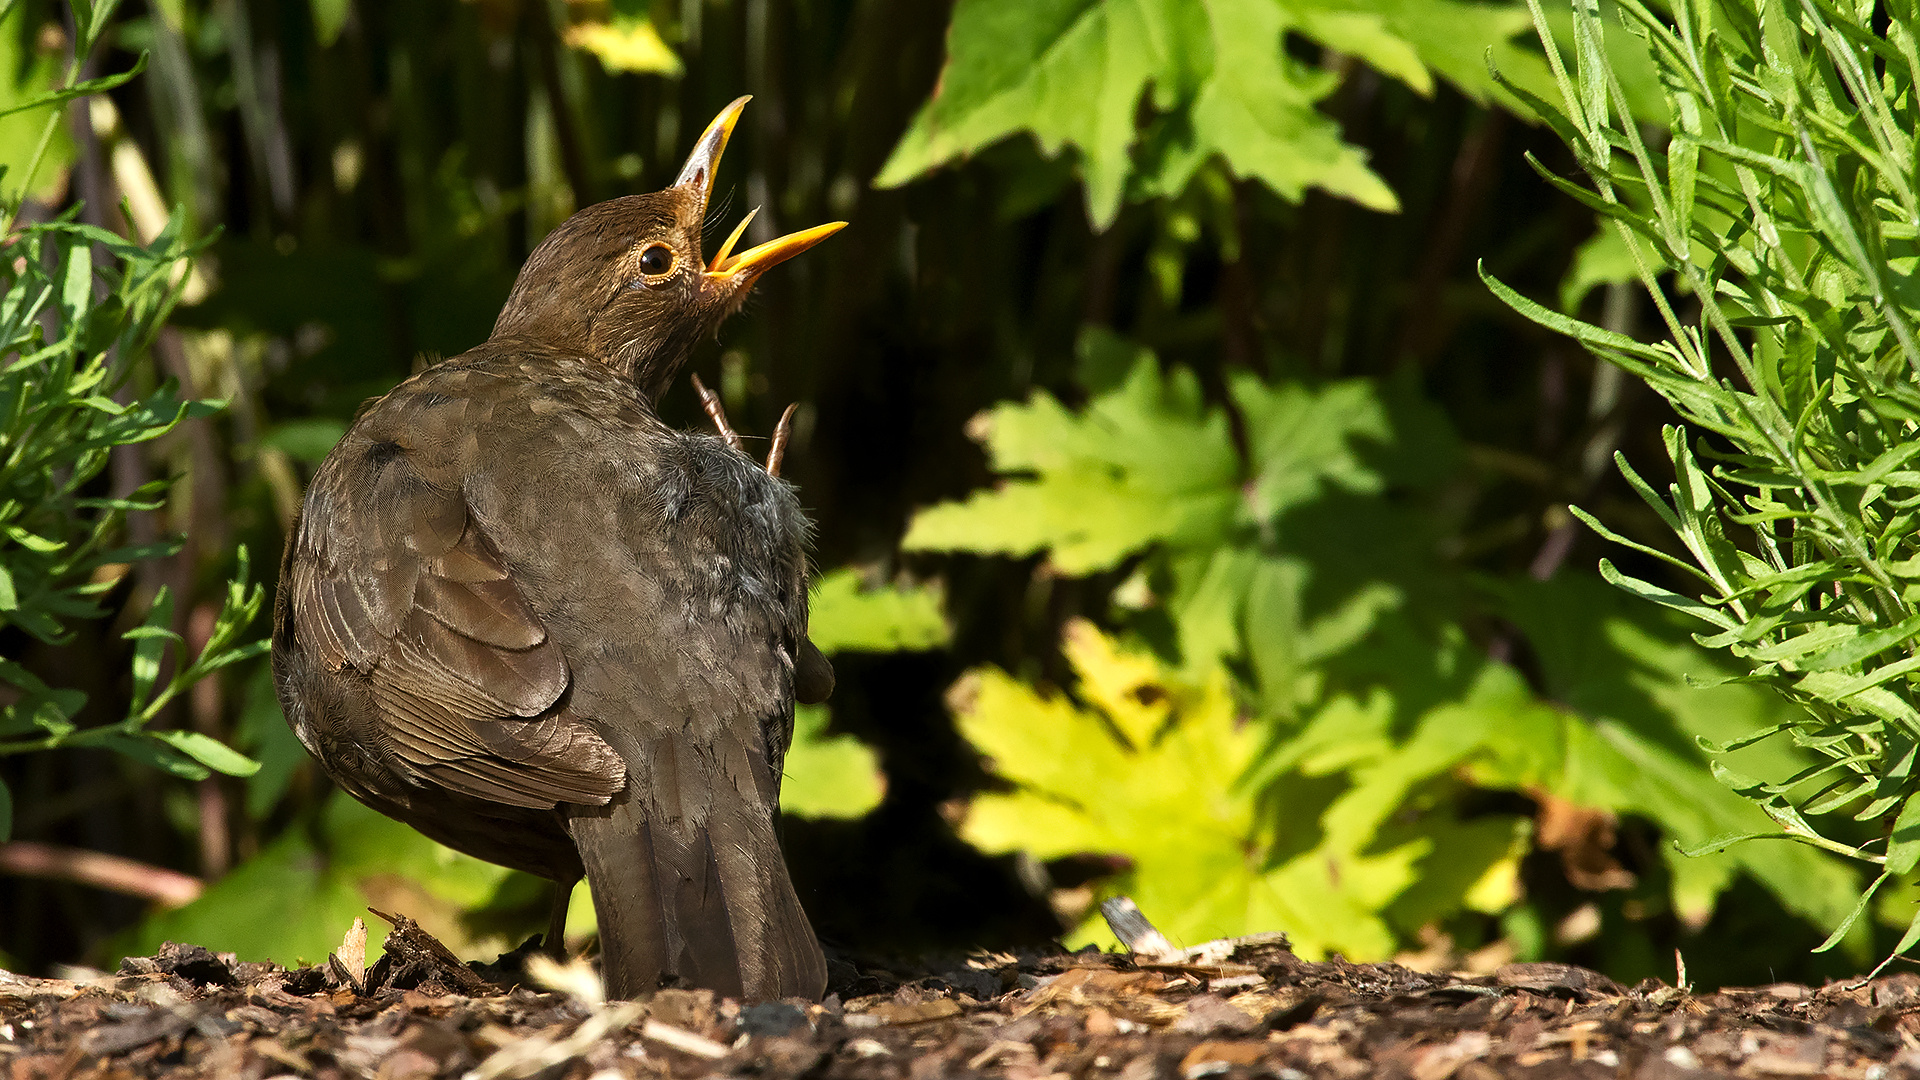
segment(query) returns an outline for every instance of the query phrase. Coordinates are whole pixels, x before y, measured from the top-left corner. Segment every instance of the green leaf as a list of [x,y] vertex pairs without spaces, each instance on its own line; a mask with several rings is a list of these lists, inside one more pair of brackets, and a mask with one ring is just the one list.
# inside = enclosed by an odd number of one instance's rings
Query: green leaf
[[1616,533],[1590,514],[1576,506],[1568,505],[1567,510],[1578,520],[1587,526],[1604,539],[1654,557],[1705,581],[1707,576],[1697,568],[1666,553]]
[[[1414,866],[1425,844],[1340,860],[1337,884],[1320,858],[1271,869],[1262,865],[1254,795],[1224,792],[1219,779],[1245,770],[1259,745],[1257,733],[1237,722],[1234,704],[1217,672],[1199,688],[1171,681],[1154,660],[1123,650],[1089,624],[1075,623],[1068,630],[1065,649],[1076,673],[1078,701],[1041,695],[994,668],[975,672],[955,692],[960,730],[1016,790],[976,797],[960,827],[963,838],[989,852],[1024,850],[1041,859],[1080,853],[1124,854],[1133,867],[1114,887],[1131,894],[1173,939],[1195,942],[1264,926],[1285,926],[1306,956],[1336,948],[1355,956],[1379,956],[1391,951],[1394,936],[1377,914],[1379,906],[1415,879]],[[1102,940],[1096,919],[1071,940]]]
[[146,765],[159,769],[179,778],[196,781],[207,779],[211,774],[207,768],[157,737],[158,733],[142,732],[138,733],[117,733],[103,740],[100,744]]
[[347,425],[342,421],[329,417],[286,422],[276,425],[260,438],[261,445],[278,449],[298,461],[315,464],[323,460],[344,435]]
[[154,691],[165,649],[169,642],[179,642],[178,636],[168,629],[172,616],[172,597],[164,585],[157,592],[142,626],[123,635],[136,641],[131,664],[133,687],[131,702],[132,710],[138,712],[148,704]]
[[[6,197],[14,200],[26,195],[51,201],[67,181],[66,171],[73,159],[74,147],[68,125],[55,121],[49,134],[48,119],[57,105],[44,101],[46,93],[60,77],[60,66],[54,54],[24,47],[34,40],[25,26],[26,6],[15,4],[0,19],[0,112],[0,167],[5,167]],[[29,192],[17,191],[19,186],[27,183],[26,172],[45,134],[48,138]],[[23,281],[21,286],[31,288],[31,281]]]
[[1525,317],[1547,328],[1574,338],[1596,349],[1615,352],[1663,365],[1671,363],[1671,356],[1659,349],[1642,344],[1622,334],[1592,325],[1551,310],[1522,296],[1489,274],[1483,264],[1478,268],[1481,279],[1498,297]]
[[609,73],[631,72],[677,76],[684,70],[680,59],[665,42],[650,14],[651,4],[646,0],[614,0],[603,17],[592,8],[584,8],[587,17],[573,22],[565,32],[566,44],[594,54]]
[[1602,577],[1610,584],[1632,594],[1711,623],[1724,629],[1731,629],[1738,624],[1718,609],[1696,600],[1675,593],[1622,573],[1608,560],[1602,559],[1599,565]]
[[60,307],[70,333],[76,328],[92,305],[93,295],[94,266],[92,253],[87,243],[75,240],[66,245],[64,270],[60,290]]
[[193,731],[150,731],[149,734],[211,769],[230,776],[250,777],[260,770],[260,764],[208,735]]
[[[1804,711],[1765,687],[1727,681],[1705,686],[1731,671],[1724,656],[1710,653],[1689,642],[1684,621],[1588,579],[1562,574],[1546,583],[1509,583],[1499,587],[1500,613],[1523,633],[1538,663],[1542,688],[1548,697],[1592,726],[1570,727],[1558,750],[1537,762],[1538,774],[1515,773],[1515,781],[1544,784],[1574,802],[1639,815],[1657,823],[1666,837],[1688,849],[1742,833],[1777,838],[1783,835],[1761,810],[1707,774],[1697,742],[1725,745],[1804,719]],[[1831,855],[1800,844],[1739,845],[1710,860],[1672,860],[1674,907],[1694,925],[1711,915],[1713,900],[1738,871],[1751,874],[1786,907],[1818,925],[1831,926],[1852,905],[1858,883],[1849,867]],[[1808,762],[1788,739],[1748,744],[1726,760],[1746,771],[1772,776],[1792,774]]]
[[16,542],[34,552],[45,554],[58,552],[67,546],[65,542],[36,535],[16,525],[8,525],[5,530],[7,536]]
[[1092,400],[1082,413],[1071,413],[1046,393],[1037,393],[1029,404],[1002,404],[975,421],[997,471],[1016,474],[995,490],[917,512],[901,545],[908,550],[960,550],[1025,555],[1045,549],[1062,572],[1078,575],[1110,568],[1134,552],[1159,542],[1198,546],[1214,542],[1231,526],[1241,497],[1238,485],[1239,462],[1231,443],[1224,415],[1203,406],[1193,374],[1178,368],[1163,380],[1152,358],[1143,358],[1121,386]]
[[1232,377],[1231,394],[1245,421],[1253,474],[1246,507],[1256,520],[1271,521],[1292,507],[1315,500],[1330,486],[1363,494],[1383,490],[1386,480],[1362,458],[1363,443],[1375,448],[1390,443],[1393,436],[1384,405],[1373,382],[1352,379],[1316,389],[1292,382],[1269,386],[1242,372]]
[[69,0],[75,24],[79,31],[78,54],[83,55],[91,52],[107,22],[119,4],[119,0]]
[[810,606],[809,638],[824,653],[843,651],[886,652],[944,648],[952,633],[942,612],[942,592],[937,583],[923,586],[862,589],[860,574],[852,568],[842,568],[815,579]]
[[786,759],[785,776],[781,790],[781,811],[807,818],[853,819],[863,816],[879,805],[885,795],[885,780],[874,751],[848,734],[828,736],[829,711],[821,706],[800,705],[796,708],[794,741]]
[[1080,152],[1091,218],[1103,226],[1116,215],[1127,175],[1128,153],[1136,137],[1135,112],[1150,82],[1178,88],[1198,76],[1175,66],[1188,50],[1204,52],[1204,46],[1180,48],[1175,39],[1207,33],[1165,0],[1140,3],[1111,0],[1040,0],[1011,5],[990,0],[961,0],[954,9],[940,91],[920,111],[874,182],[889,188],[1021,130],[1031,132],[1050,156],[1070,145]]
[[145,70],[148,58],[146,53],[142,52],[131,69],[124,72],[83,81],[68,87],[37,95],[32,99],[8,105],[0,105],[0,119],[14,114],[111,90],[125,84]]
[[1920,796],[1909,795],[1904,803],[1889,835],[1885,868],[1888,873],[1897,876],[1903,876],[1913,871],[1920,862]]
[[1873,896],[1884,883],[1892,877],[1891,872],[1882,872],[1861,894],[1856,904],[1849,913],[1835,928],[1827,939],[1813,949],[1815,953],[1829,951],[1843,940],[1862,914],[1866,911]]
[[1172,115],[1171,136],[1145,171],[1147,192],[1178,192],[1204,162],[1218,155],[1235,173],[1259,180],[1291,200],[1313,185],[1383,210],[1397,205],[1391,192],[1366,166],[1359,150],[1342,142],[1335,123],[1313,106],[1333,85],[1321,73],[1289,61],[1282,49],[1283,33],[1297,25],[1286,7],[1271,0],[1042,0],[1014,5],[988,0],[963,0],[955,7],[940,90],[922,109],[874,182],[888,188],[1019,132],[1029,132],[1049,156],[1072,146],[1085,179],[1089,215],[1100,228],[1112,223],[1127,189],[1142,97]]
[[[1259,180],[1282,197],[1297,202],[1314,186],[1378,211],[1398,211],[1399,200],[1381,179],[1366,166],[1364,154],[1341,139],[1336,123],[1312,106],[1334,87],[1331,80],[1306,75],[1285,57],[1281,42],[1289,26],[1285,11],[1271,0],[1205,0],[1212,46],[1211,68],[1191,100],[1189,140],[1167,156],[1149,189],[1173,195],[1184,188],[1201,161],[1218,154],[1238,176]],[[1114,215],[1093,199],[1090,183],[1089,200],[1095,219],[1105,224]]]
[[1907,642],[1920,632],[1920,613],[1897,624],[1858,634],[1842,644],[1808,658],[1800,664],[1805,670],[1818,671],[1852,667],[1887,649]]
[[[1531,46],[1531,19],[1523,5],[1512,3],[1463,3],[1452,0],[1368,0],[1363,5],[1334,0],[1326,3],[1297,3],[1305,34],[1334,49],[1353,54],[1417,90],[1430,80],[1414,74],[1403,60],[1393,60],[1402,46],[1414,51],[1420,62],[1482,105],[1502,96],[1500,81],[1488,72],[1491,66],[1509,83],[1540,97],[1554,92],[1552,79],[1540,54],[1515,39],[1523,36]],[[1330,9],[1362,15],[1361,36],[1348,35],[1344,45],[1323,33],[1315,14]],[[1501,102],[1512,108],[1511,98]]]
[[323,48],[332,46],[344,27],[351,9],[351,0],[309,0],[316,41]]

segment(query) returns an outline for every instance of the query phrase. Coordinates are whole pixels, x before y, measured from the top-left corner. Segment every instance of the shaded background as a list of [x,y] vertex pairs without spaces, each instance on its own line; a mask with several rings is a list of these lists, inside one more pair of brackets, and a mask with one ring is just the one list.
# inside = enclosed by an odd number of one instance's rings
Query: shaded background
[[[852,227],[771,275],[694,364],[744,433],[767,433],[787,402],[801,402],[787,469],[818,523],[818,564],[943,581],[954,640],[943,652],[841,655],[832,727],[878,751],[886,799],[865,818],[788,822],[795,872],[824,937],[879,950],[1037,943],[1062,932],[1046,892],[1077,885],[1103,864],[1057,865],[1039,880],[1015,859],[977,854],[954,836],[955,800],[990,783],[979,758],[957,735],[942,697],[963,671],[988,662],[1045,685],[1068,678],[1057,644],[1069,618],[1105,618],[1119,571],[1074,580],[1033,559],[901,554],[896,547],[914,509],[961,496],[992,478],[966,422],[987,406],[1046,387],[1071,404],[1088,396],[1075,377],[1076,342],[1088,326],[1108,328],[1193,371],[1216,402],[1232,369],[1313,381],[1368,376],[1438,406],[1464,441],[1464,463],[1446,493],[1445,561],[1502,581],[1590,574],[1601,545],[1566,517],[1569,499],[1655,546],[1670,542],[1606,464],[1612,448],[1654,463],[1664,407],[1635,384],[1596,378],[1592,358],[1501,306],[1474,275],[1476,260],[1526,295],[1556,297],[1593,218],[1540,181],[1522,155],[1569,175],[1574,165],[1552,134],[1440,83],[1429,96],[1298,39],[1287,47],[1340,75],[1323,106],[1401,200],[1393,215],[1313,191],[1294,204],[1254,181],[1231,181],[1224,216],[1173,198],[1127,203],[1110,229],[1093,229],[1071,164],[1018,137],[896,190],[870,185],[940,75],[950,8],[921,0],[683,0],[650,9],[683,74],[616,73],[567,38],[590,6],[513,0],[297,3],[174,0],[126,5],[99,70],[121,70],[146,51],[151,68],[102,107],[75,110],[35,214],[83,202],[86,216],[124,230],[116,203],[141,211],[136,151],[161,205],[182,204],[211,245],[154,362],[202,396],[231,397],[231,410],[113,465],[116,485],[182,472],[170,514],[137,527],[187,533],[182,554],[129,580],[128,594],[162,580],[196,599],[179,607],[182,632],[204,634],[238,544],[268,577],[305,478],[361,401],[484,338],[526,252],[577,206],[670,183],[693,136],[734,95],[754,94],[719,172],[717,230],[758,206],[749,241],[836,218]],[[15,834],[218,879],[286,833],[313,832],[329,785],[287,741],[259,670],[203,687],[169,722],[234,740],[265,760],[275,785],[171,782],[101,753],[48,754],[0,761],[20,805]],[[0,874],[0,959],[27,972],[108,955],[147,903],[60,881]],[[1562,948],[1624,977],[1671,971],[1663,951],[1686,935],[1765,927],[1768,950],[1691,959],[1697,977],[1753,981],[1819,972],[1804,950],[1823,935],[1744,882],[1704,932],[1653,919],[1630,951]],[[112,686],[126,667],[111,626],[61,650],[5,644],[73,685]],[[26,1],[4,26],[18,79],[63,48],[59,11]],[[1466,600],[1459,611],[1474,646],[1543,679],[1524,632]],[[1593,900],[1545,853],[1525,863],[1529,894],[1555,920]],[[537,924],[539,899],[520,886],[492,895],[487,915],[506,927]],[[1614,853],[1633,869],[1657,862],[1658,830],[1627,819]],[[1632,330],[1632,294],[1602,287],[1584,299],[1586,315]],[[670,423],[705,425],[684,381],[661,404]]]

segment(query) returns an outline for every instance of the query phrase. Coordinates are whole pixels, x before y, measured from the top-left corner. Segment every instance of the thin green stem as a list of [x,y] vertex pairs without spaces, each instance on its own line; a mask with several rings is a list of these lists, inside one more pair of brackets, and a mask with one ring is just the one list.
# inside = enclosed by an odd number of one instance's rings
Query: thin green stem
[[[7,202],[5,226],[0,229],[0,235],[11,234],[19,212],[31,192],[34,179],[50,144],[53,133],[65,115],[67,103],[56,103],[52,107],[34,151],[24,172],[18,197]],[[79,71],[82,57],[76,55],[69,63],[60,87],[52,92],[57,93],[71,87]]]

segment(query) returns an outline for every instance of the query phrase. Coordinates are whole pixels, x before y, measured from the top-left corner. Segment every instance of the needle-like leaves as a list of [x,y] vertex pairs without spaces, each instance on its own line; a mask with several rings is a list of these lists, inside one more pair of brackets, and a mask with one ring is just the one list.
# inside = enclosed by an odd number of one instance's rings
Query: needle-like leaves
[[[1659,70],[1674,127],[1659,140],[1620,118],[1618,80],[1598,57],[1614,46],[1592,0],[1574,0],[1576,60],[1570,72],[1543,28],[1550,66],[1559,78],[1564,106],[1534,106],[1571,145],[1591,185],[1571,193],[1612,221],[1667,325],[1667,342],[1638,343],[1541,307],[1488,278],[1493,291],[1526,317],[1570,336],[1647,381],[1686,422],[1665,440],[1676,482],[1662,494],[1621,462],[1629,483],[1673,531],[1708,589],[1696,598],[1630,576],[1602,562],[1603,575],[1627,591],[1695,617],[1720,631],[1697,639],[1745,661],[1752,674],[1802,706],[1793,721],[1760,734],[1785,734],[1827,763],[1770,784],[1719,769],[1722,780],[1760,804],[1787,837],[1886,866],[1822,949],[1840,941],[1884,881],[1911,873],[1920,857],[1920,778],[1915,778],[1916,680],[1920,678],[1920,594],[1909,585],[1920,551],[1910,507],[1920,503],[1920,474],[1906,468],[1920,447],[1913,404],[1920,395],[1920,288],[1916,278],[1916,130],[1920,130],[1913,4],[1864,5],[1818,0],[1673,0],[1663,15],[1622,0],[1623,19]],[[1885,837],[1862,837],[1852,821],[1887,821]],[[1911,929],[1899,948],[1920,942]]]

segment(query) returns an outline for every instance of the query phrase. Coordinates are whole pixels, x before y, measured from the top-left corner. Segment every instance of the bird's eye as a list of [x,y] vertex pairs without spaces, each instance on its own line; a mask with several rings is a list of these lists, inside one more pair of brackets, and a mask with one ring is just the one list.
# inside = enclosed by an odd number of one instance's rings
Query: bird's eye
[[667,274],[674,269],[675,259],[672,249],[663,244],[655,244],[648,247],[641,253],[638,264],[641,272],[646,276],[655,277]]

